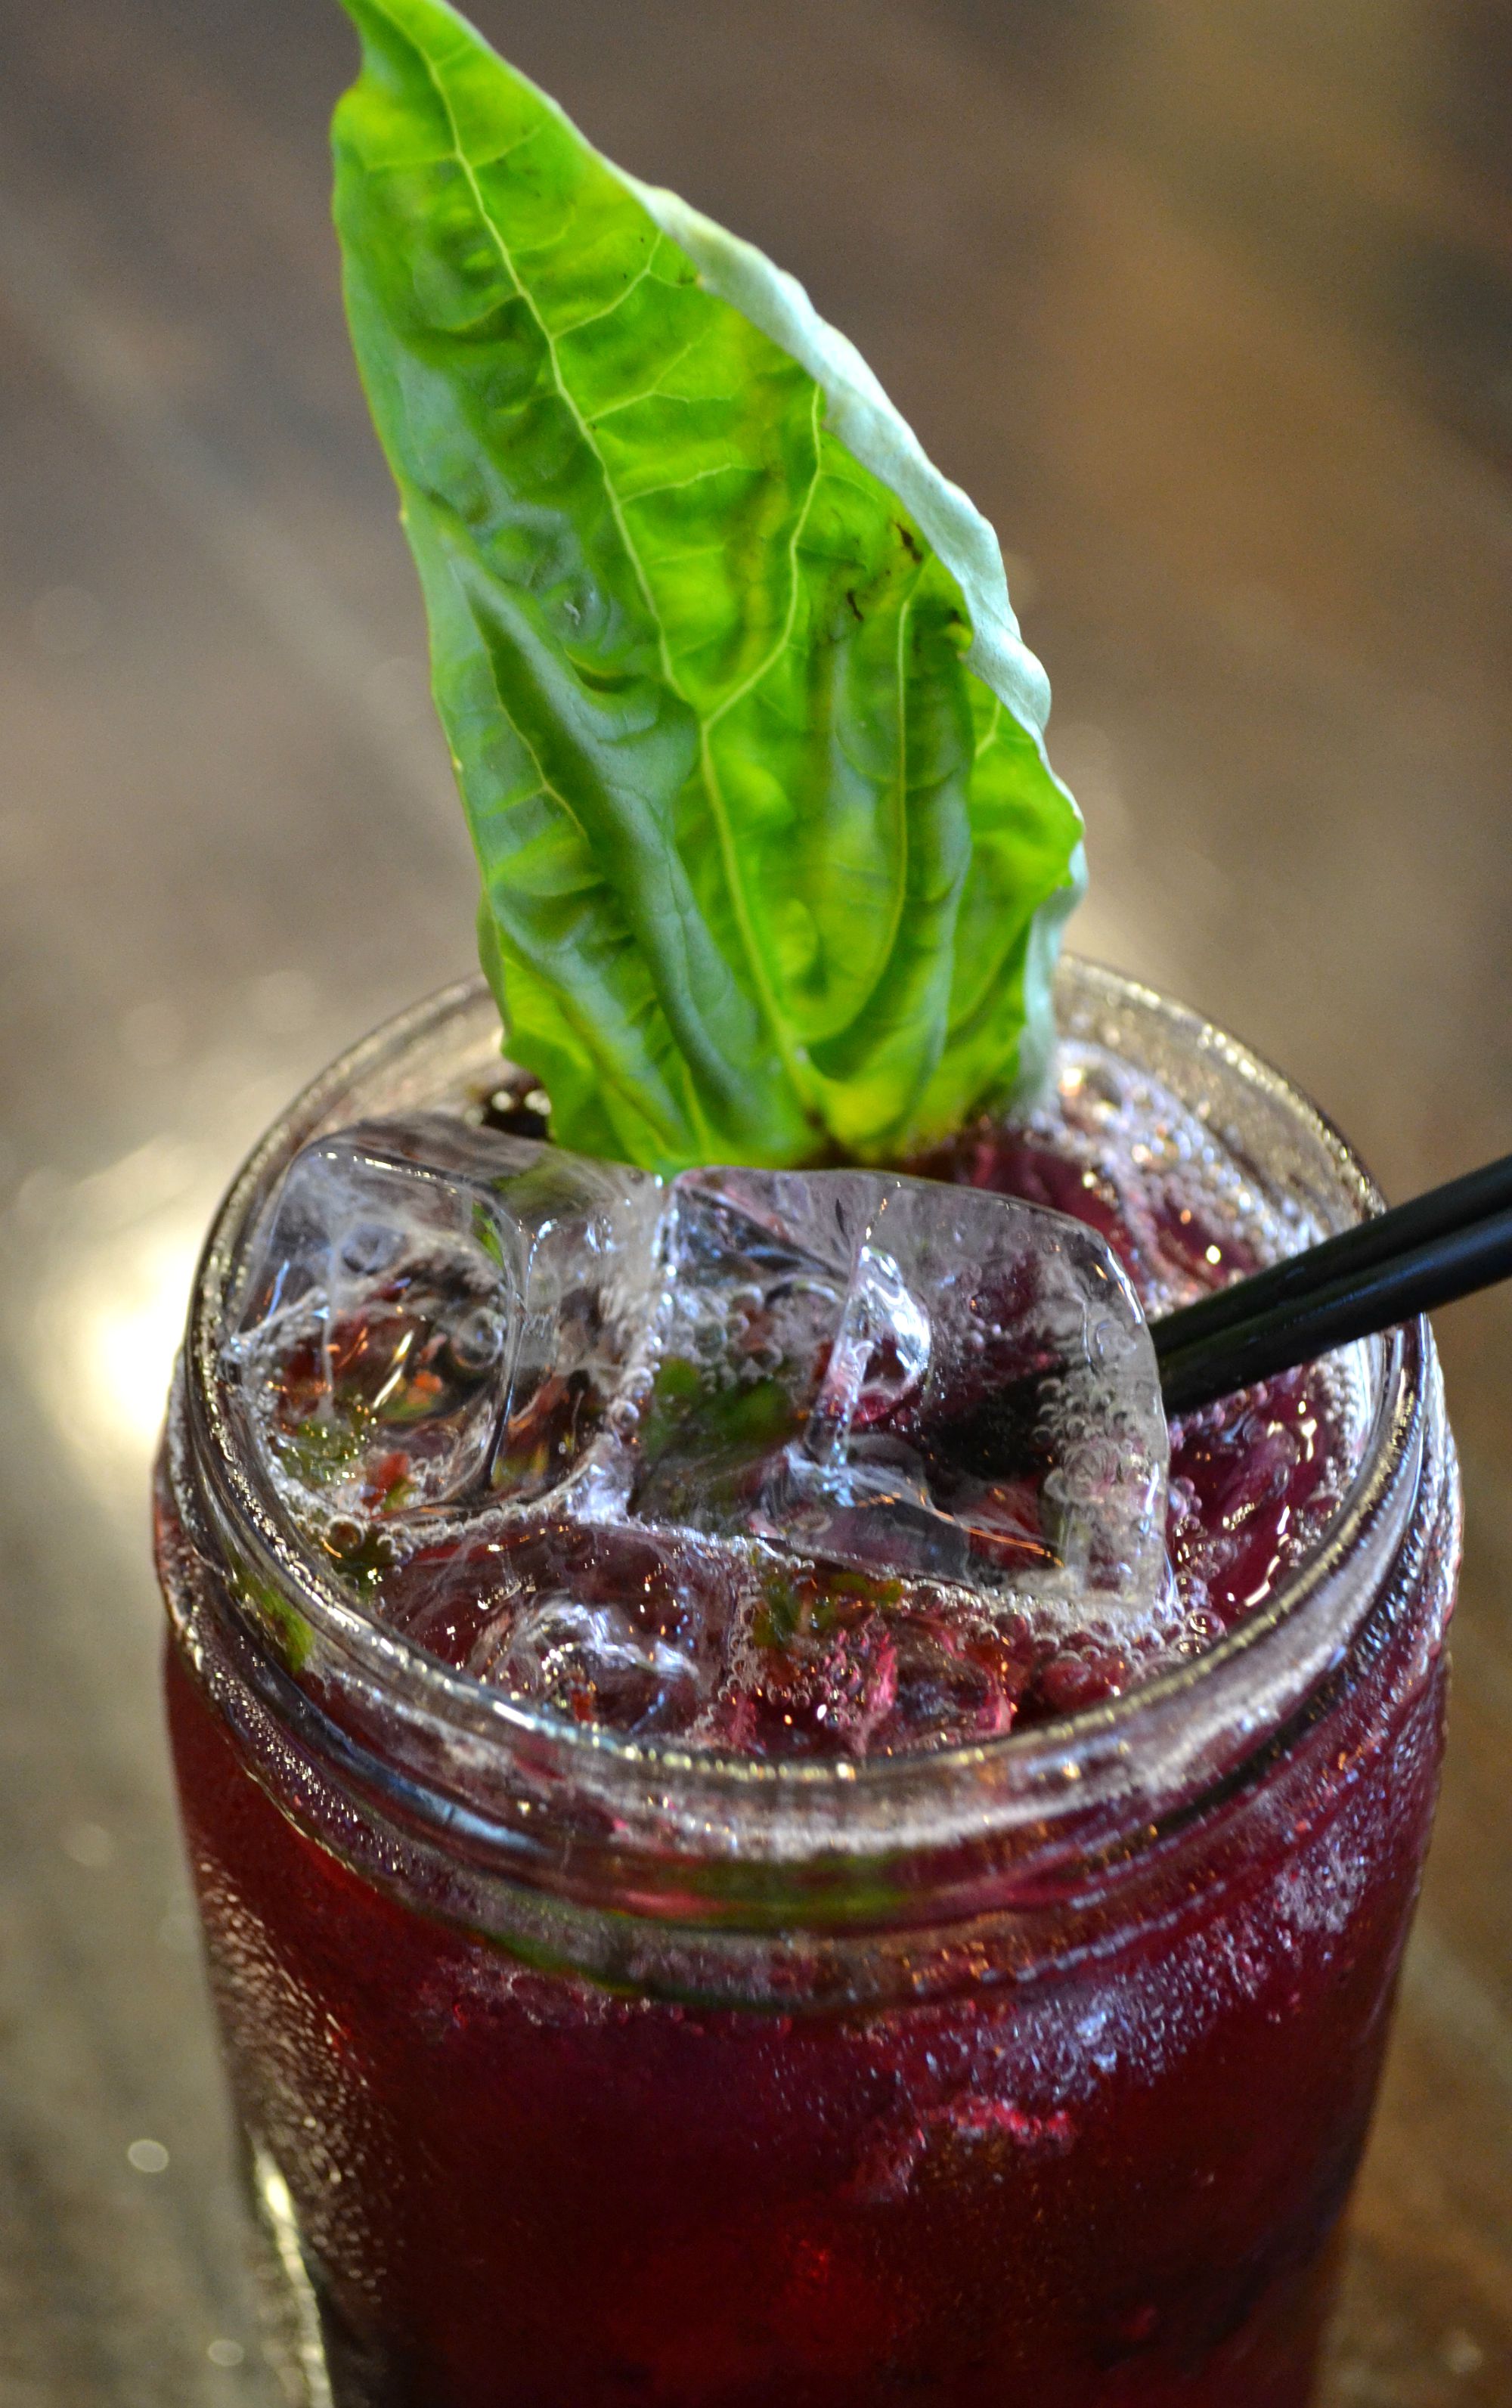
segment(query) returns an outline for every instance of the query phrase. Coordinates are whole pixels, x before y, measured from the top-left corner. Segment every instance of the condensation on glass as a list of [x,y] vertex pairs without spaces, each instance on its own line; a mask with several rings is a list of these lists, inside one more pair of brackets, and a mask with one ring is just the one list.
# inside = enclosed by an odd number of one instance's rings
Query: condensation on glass
[[[160,1482],[160,1556],[170,1612],[169,1700],[186,1832],[289,2382],[307,2401],[454,2408],[753,2408],[1036,2401],[1045,2408],[1299,2408],[1326,2306],[1334,2232],[1369,2119],[1396,1967],[1427,1843],[1441,1743],[1444,1636],[1458,1560],[1459,1482],[1426,1325],[1370,1344],[1364,1458],[1324,1543],[1248,1621],[1184,1669],[1077,1718],[937,1756],[850,1763],[728,1760],[568,1727],[479,1687],[377,1627],[292,1543],[220,1406],[214,1364],[247,1231],[298,1146],[362,1115],[464,1100],[496,1078],[497,1022],[486,993],[467,985],[421,1006],[335,1066],[268,1135],[227,1197],[204,1258]],[[1282,1079],[1197,1017],[1106,972],[1070,963],[1060,979],[1062,1025],[1155,1074],[1226,1142],[1266,1197],[1327,1230],[1369,1210],[1375,1191],[1340,1138]]]

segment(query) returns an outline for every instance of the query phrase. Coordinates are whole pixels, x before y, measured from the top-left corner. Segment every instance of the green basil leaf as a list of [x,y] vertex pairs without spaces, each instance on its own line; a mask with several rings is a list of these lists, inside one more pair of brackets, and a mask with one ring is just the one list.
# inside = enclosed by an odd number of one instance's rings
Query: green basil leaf
[[820,320],[797,283],[684,204],[613,168],[443,0],[345,0],[364,40],[363,72],[335,118],[335,203],[353,341],[425,592],[436,693],[482,874],[481,950],[515,1057],[541,1078],[564,1142],[668,1170],[697,1161],[798,1162],[829,1152],[895,1156],[1039,1075],[1051,1039],[1049,981],[1062,921],[1081,887],[1080,818],[1044,756],[1045,677],[1018,637],[995,537],[963,494],[935,471],[852,347]]

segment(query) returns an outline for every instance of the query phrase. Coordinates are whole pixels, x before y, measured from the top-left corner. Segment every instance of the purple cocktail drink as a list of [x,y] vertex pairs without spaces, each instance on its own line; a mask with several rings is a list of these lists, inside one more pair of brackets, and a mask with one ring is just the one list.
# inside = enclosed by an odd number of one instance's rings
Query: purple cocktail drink
[[[253,2189],[287,2295],[289,2351],[312,2400],[428,2408],[751,2408],[1032,2401],[1045,2408],[1302,2408],[1326,2299],[1334,2232],[1363,2138],[1436,1781],[1459,1497],[1429,1335],[1421,1325],[1216,1409],[1173,1432],[1163,1570],[1127,1620],[1034,1584],[1034,1549],[1050,1529],[1033,1462],[991,1521],[994,1580],[883,1578],[837,1543],[740,1587],[728,1538],[550,1512],[553,1450],[588,1460],[612,1425],[613,1380],[541,1386],[508,1473],[549,1502],[513,1522],[428,1506],[442,1422],[490,1350],[475,1307],[437,1346],[413,1284],[372,1302],[382,1267],[370,1223],[352,1250],[369,1303],[324,1322],[324,1357],[257,1356],[274,1443],[261,1451],[238,1404],[239,1337],[278,1181],[307,1140],[417,1104],[478,1117],[492,1027],[476,997],[416,1013],[333,1071],[272,1135],[229,1199],[206,1262],[162,1485],[161,1559],[174,1623],[167,1680],[180,1792]],[[981,1127],[921,1165],[934,1177],[1044,1201],[1101,1229],[1154,1310],[1359,1214],[1371,1192],[1348,1153],[1285,1083],[1200,1023],[1101,972],[1064,972],[1057,1096],[1013,1133]],[[743,1426],[737,1484],[763,1489],[783,1431]],[[670,1490],[691,1512],[727,1478],[729,1446]],[[901,1317],[878,1352],[897,1438]],[[340,1512],[312,1512],[291,1468],[333,1483]],[[364,1441],[332,1469],[333,1397]],[[943,1406],[957,1440],[981,1400],[959,1394]],[[768,1341],[759,1299],[743,1308],[752,1349]]]

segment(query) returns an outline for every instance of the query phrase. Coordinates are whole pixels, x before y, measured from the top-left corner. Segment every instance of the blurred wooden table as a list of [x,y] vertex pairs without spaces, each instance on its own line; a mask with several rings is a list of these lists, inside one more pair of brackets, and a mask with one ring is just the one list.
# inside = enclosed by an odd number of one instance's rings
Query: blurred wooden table
[[[383,1012],[468,962],[472,874],[426,703],[416,592],[348,357],[327,219],[323,121],[350,61],[346,27],[327,0],[0,0],[0,2404],[14,2408],[156,2408],[273,2399],[240,2284],[225,2135],[162,1761],[145,1468],[196,1237],[237,1154],[298,1079]],[[1285,1064],[1329,1106],[1399,1195],[1512,1144],[1512,13],[1484,0],[478,0],[478,15],[627,165],[678,187],[803,275],[1005,536],[1014,589],[1058,692],[1052,749],[1087,807],[1095,874],[1079,944],[1183,992]],[[1512,1306],[1504,1295],[1444,1317],[1442,1332],[1471,1505],[1450,1771],[1385,2100],[1358,2208],[1328,2408],[1504,2408],[1512,2395]]]

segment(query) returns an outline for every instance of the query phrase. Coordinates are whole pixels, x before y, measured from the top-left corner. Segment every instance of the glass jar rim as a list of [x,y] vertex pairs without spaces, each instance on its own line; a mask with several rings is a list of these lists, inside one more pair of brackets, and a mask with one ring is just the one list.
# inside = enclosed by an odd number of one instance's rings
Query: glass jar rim
[[[447,1760],[437,1789],[457,1784],[444,1818],[455,1827],[458,1793],[477,1803],[514,1767],[549,1789],[575,1788],[612,1829],[611,1851],[673,1848],[678,1856],[725,1864],[736,1854],[773,1867],[883,1859],[997,1842],[1041,1852],[1062,1827],[1083,1856],[1090,1841],[1231,1783],[1293,1722],[1348,1656],[1409,1522],[1423,1455],[1433,1343],[1423,1322],[1371,1341],[1371,1406],[1362,1458],[1348,1490],[1317,1545],[1262,1604],[1203,1654],[1105,1702],[1054,1722],[923,1755],[776,1762],[569,1724],[462,1673],[374,1620],[295,1541],[242,1449],[218,1378],[220,1340],[247,1236],[287,1162],[313,1135],[369,1111],[435,1100],[434,1071],[475,1022],[479,1045],[488,1033],[492,998],[480,977],[458,982],[411,1006],[341,1055],[303,1090],[248,1156],[217,1212],[195,1275],[184,1355],[187,1423],[200,1493],[228,1553],[288,1599],[328,1652],[401,1727],[422,1736],[427,1765]],[[1338,1225],[1380,1205],[1371,1176],[1330,1121],[1280,1072],[1195,1012],[1118,973],[1068,956],[1058,976],[1061,1009],[1142,1014],[1253,1095],[1311,1147],[1338,1191]],[[386,1103],[342,1109],[389,1073]]]

